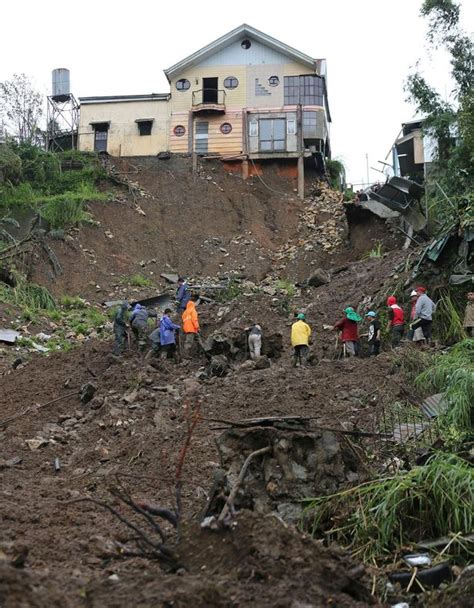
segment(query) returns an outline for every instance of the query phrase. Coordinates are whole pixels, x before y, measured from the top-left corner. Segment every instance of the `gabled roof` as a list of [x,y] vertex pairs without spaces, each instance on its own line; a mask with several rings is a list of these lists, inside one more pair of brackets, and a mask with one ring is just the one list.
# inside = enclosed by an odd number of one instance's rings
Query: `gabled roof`
[[167,69],[164,72],[169,81],[176,75],[188,68],[202,61],[235,41],[247,36],[259,42],[276,51],[283,53],[297,62],[317,70],[318,64],[317,60],[279,41],[256,29],[246,24],[242,25],[221,37]]

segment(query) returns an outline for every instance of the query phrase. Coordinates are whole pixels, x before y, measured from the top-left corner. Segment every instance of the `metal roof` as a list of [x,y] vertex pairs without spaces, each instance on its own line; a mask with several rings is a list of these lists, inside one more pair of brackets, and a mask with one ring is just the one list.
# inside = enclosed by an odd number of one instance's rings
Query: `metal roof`
[[169,80],[184,70],[200,62],[243,36],[248,36],[275,50],[280,52],[290,57],[298,62],[316,70],[320,60],[315,59],[281,42],[256,29],[246,24],[243,24],[204,47],[163,71]]
[[124,102],[145,101],[167,101],[171,95],[167,94],[158,94],[152,93],[150,94],[128,95],[98,96],[90,97],[79,97],[80,104],[86,105],[84,104],[104,103]]

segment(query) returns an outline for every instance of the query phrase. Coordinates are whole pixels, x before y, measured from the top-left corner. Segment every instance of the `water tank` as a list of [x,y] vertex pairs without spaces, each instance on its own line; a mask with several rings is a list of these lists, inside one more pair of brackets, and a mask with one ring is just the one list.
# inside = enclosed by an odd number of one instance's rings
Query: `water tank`
[[53,97],[57,97],[68,96],[70,93],[70,71],[65,68],[60,68],[52,70],[52,93]]

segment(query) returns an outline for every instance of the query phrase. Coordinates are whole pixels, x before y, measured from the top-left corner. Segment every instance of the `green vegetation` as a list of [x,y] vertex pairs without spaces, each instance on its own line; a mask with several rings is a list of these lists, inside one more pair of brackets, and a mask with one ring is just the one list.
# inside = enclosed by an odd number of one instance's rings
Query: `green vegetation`
[[296,291],[295,287],[290,281],[281,279],[277,282],[276,287],[276,288],[285,292],[288,297],[292,297],[295,295]]
[[438,417],[437,422],[446,443],[456,446],[473,436],[474,410],[474,339],[467,339],[458,343],[446,354],[441,354],[436,356],[432,365],[418,376],[416,380],[416,386],[427,394],[431,392],[444,392],[443,399],[447,406],[446,411]]
[[230,279],[225,289],[218,290],[215,297],[217,301],[221,303],[225,303],[230,301],[240,296],[243,292],[242,287],[239,282],[233,279]]
[[339,190],[343,190],[345,183],[345,177],[346,173],[345,168],[342,162],[334,159],[325,161],[327,174],[330,186],[334,189]]
[[377,258],[383,257],[382,256],[382,248],[383,246],[381,241],[377,241],[377,242],[374,247],[365,254],[362,259]]
[[458,303],[452,292],[448,289],[442,289],[437,294],[439,298],[437,302],[436,312],[433,317],[433,330],[438,339],[444,344],[452,344],[465,337],[465,333],[463,325],[462,312],[461,313],[465,300],[464,296]]
[[149,287],[153,286],[152,280],[146,277],[139,273],[137,273],[129,277],[123,277],[120,282],[123,284],[136,287]]
[[56,304],[52,296],[47,289],[33,283],[29,283],[23,279],[18,279],[15,288],[0,282],[0,301],[22,307],[25,311],[36,312],[42,310],[50,311],[56,309]]
[[472,85],[474,78],[474,44],[471,38],[459,28],[460,5],[452,0],[424,0],[421,10],[421,15],[429,20],[428,41],[432,47],[445,50],[450,56],[451,76],[454,83],[454,89],[449,102],[429,84],[421,72],[417,71],[408,77],[406,87],[409,101],[413,102],[418,112],[425,116],[424,129],[427,134],[432,135],[437,143],[436,156],[429,173],[427,183],[427,195],[430,220],[448,227],[452,225],[460,225],[461,229],[473,224],[473,208],[474,200],[473,187],[474,113],[474,92]]
[[17,208],[30,208],[38,212],[41,217],[47,221],[52,230],[62,229],[77,225],[85,221],[91,221],[91,217],[84,209],[84,202],[92,200],[100,201],[108,199],[108,195],[97,190],[97,182],[105,176],[96,156],[72,151],[61,153],[50,153],[30,144],[21,144],[9,143],[0,147],[0,168],[4,175],[4,180],[0,185],[0,214],[7,216],[14,213]]
[[[329,496],[310,499],[305,511],[305,518],[310,524],[313,534],[323,531],[329,540],[336,540],[352,550],[353,554],[370,561],[427,538],[434,538],[458,533],[471,534],[474,521],[474,472],[470,464],[457,456],[440,453],[434,456],[423,466],[419,466],[395,476],[371,481]],[[459,551],[469,553],[459,542],[456,547]]]

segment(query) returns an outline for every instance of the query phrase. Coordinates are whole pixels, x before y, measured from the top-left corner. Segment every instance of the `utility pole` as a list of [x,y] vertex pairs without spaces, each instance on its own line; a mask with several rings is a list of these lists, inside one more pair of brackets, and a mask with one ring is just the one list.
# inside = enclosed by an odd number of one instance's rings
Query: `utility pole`
[[369,175],[369,162],[368,153],[366,153],[366,168],[367,182],[367,186],[371,185],[370,184]]

